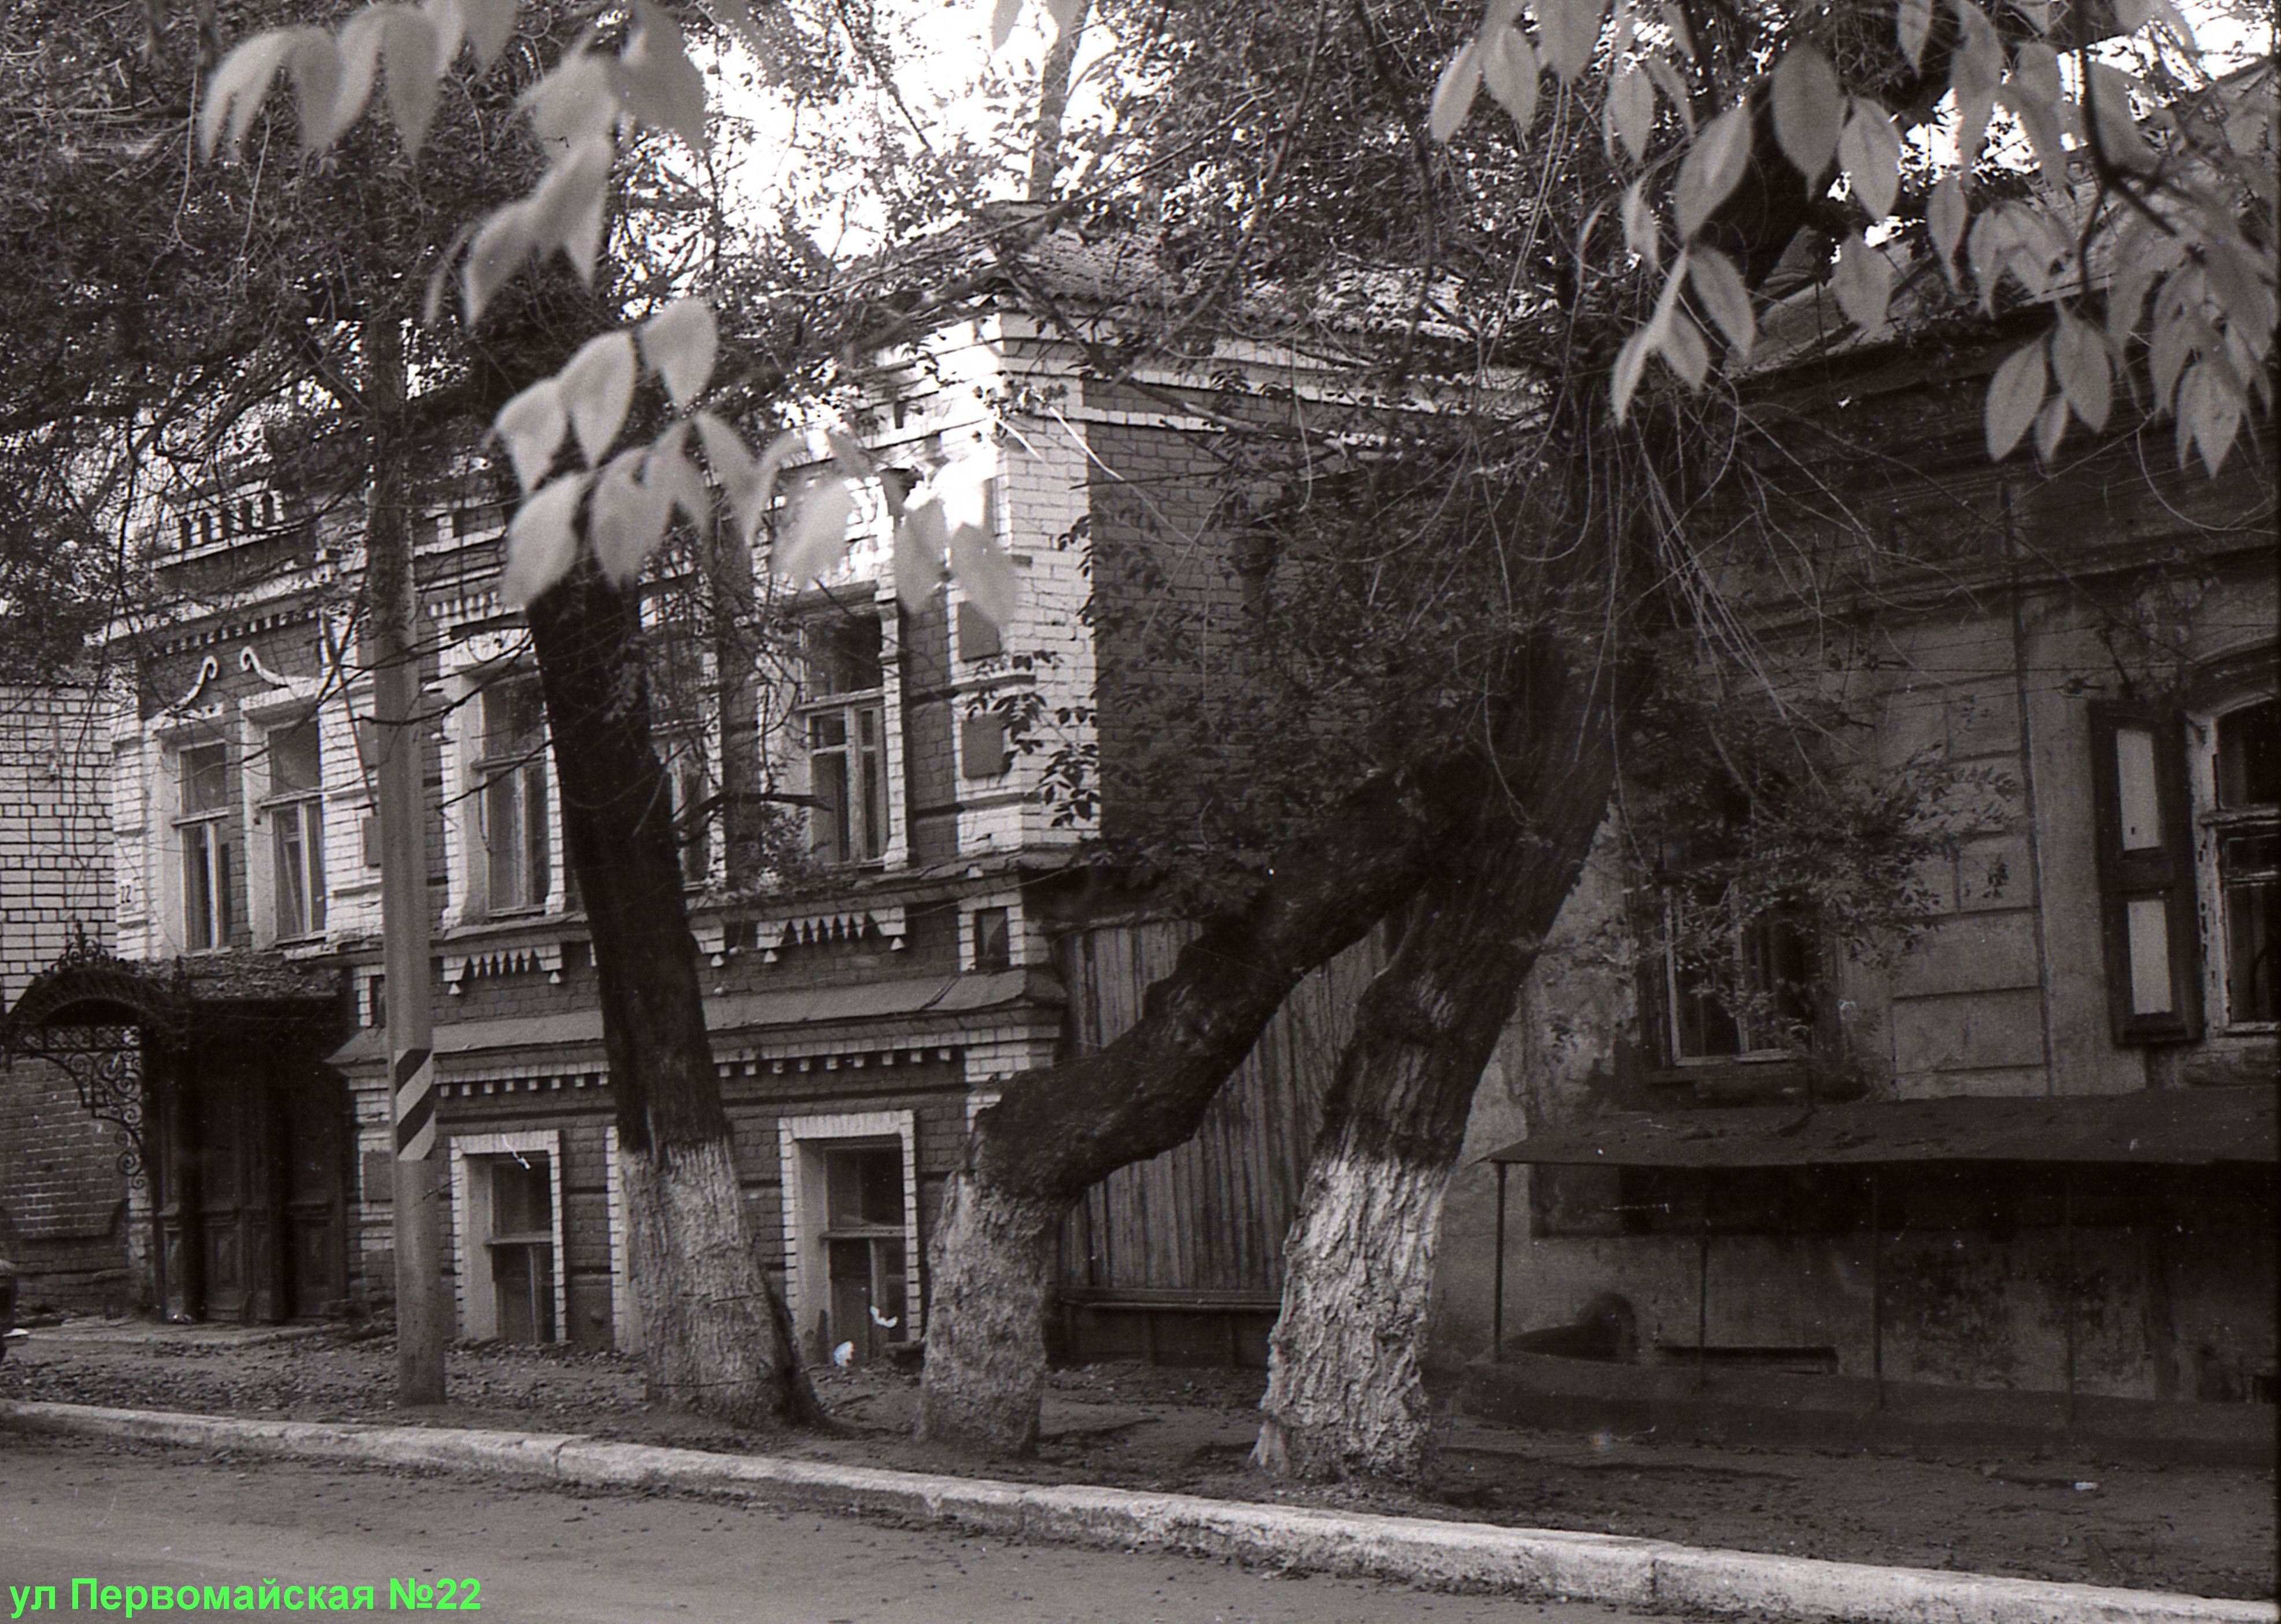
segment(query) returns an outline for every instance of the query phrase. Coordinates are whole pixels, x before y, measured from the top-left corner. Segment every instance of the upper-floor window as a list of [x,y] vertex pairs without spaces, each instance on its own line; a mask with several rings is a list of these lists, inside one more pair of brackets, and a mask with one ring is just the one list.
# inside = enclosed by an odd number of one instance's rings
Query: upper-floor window
[[321,760],[318,724],[313,717],[294,725],[270,730],[267,736],[269,794],[264,803],[264,815],[272,828],[276,936],[284,940],[321,934],[325,924],[327,893],[323,845]]
[[1777,1057],[1810,1048],[1814,1024],[1814,958],[1811,933],[1798,909],[1780,905],[1752,907],[1736,885],[1701,877],[1685,877],[1666,890],[1665,901],[1666,943],[1659,969],[1666,1015],[1666,1051],[1675,1063]]
[[2213,924],[2224,1020],[2231,1025],[2272,1023],[2281,1018],[2281,1001],[2277,1001],[2276,941],[2281,939],[2281,700],[2267,699],[2221,715],[2215,719],[2212,802],[2200,815],[2214,861],[2216,915]]
[[228,746],[219,742],[186,747],[178,752],[179,794],[176,829],[182,863],[181,895],[182,939],[189,951],[209,950],[228,945],[236,834],[235,803]]
[[811,852],[824,864],[876,861],[885,852],[888,820],[880,623],[877,615],[859,611],[811,623],[804,633],[808,683],[800,719],[809,766]]
[[536,681],[519,678],[495,683],[482,693],[482,747],[476,766],[489,909],[494,912],[544,907],[552,885],[545,725],[541,692]]

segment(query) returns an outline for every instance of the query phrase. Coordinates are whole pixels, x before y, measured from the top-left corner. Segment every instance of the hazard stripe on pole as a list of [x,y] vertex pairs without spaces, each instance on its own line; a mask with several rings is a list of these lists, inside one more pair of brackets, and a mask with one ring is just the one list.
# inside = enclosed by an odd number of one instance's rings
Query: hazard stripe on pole
[[428,1157],[435,1140],[433,1087],[434,1069],[432,1052],[426,1048],[406,1049],[396,1060],[394,1100],[398,1159],[420,1160]]

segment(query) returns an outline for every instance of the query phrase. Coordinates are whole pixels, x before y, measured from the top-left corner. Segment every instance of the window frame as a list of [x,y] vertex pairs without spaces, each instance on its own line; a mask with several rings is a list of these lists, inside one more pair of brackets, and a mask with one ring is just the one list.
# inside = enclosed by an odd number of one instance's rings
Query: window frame
[[[801,628],[806,681],[793,718],[808,778],[809,855],[823,866],[842,869],[883,864],[893,842],[894,811],[887,732],[885,632],[884,618],[869,604],[809,617]],[[833,630],[855,623],[876,628],[877,643],[850,661],[840,651],[818,647]],[[826,795],[820,762],[839,762],[837,798]],[[818,729],[836,724],[839,738],[818,743]],[[849,678],[871,677],[867,685]]]
[[[264,735],[270,792],[260,802],[261,816],[271,824],[272,909],[276,940],[304,942],[324,934],[329,897],[324,846],[324,758],[321,729],[314,714],[298,721],[269,726]],[[312,783],[279,788],[280,739],[305,729],[311,735],[314,771]],[[289,833],[301,849],[293,867],[297,885],[287,885]],[[300,905],[295,918],[287,919],[288,902],[298,889]]]
[[[1674,947],[1680,933],[1678,891],[1700,878],[1682,871],[1668,875],[1658,889],[1660,933],[1652,972],[1660,1010],[1660,1046],[1667,1065],[1685,1069],[1798,1061],[1811,1056],[1819,1046],[1822,1019],[1821,978],[1811,923],[1779,901],[1747,917],[1730,878],[1705,907],[1728,916],[1729,966],[1735,985],[1747,998],[1774,1002],[1778,1020],[1786,989],[1759,985],[1771,944],[1753,941],[1758,933],[1779,932],[1790,935],[1805,970],[1794,992],[1802,1007],[1794,1024],[1805,1040],[1798,1045],[1784,1045],[1779,1032],[1762,1032],[1747,1009],[1734,1010],[1714,986],[1694,989],[1684,984],[1682,957]],[[1695,1000],[1714,1007],[1717,1015],[1734,1027],[1736,1046],[1733,1052],[1691,1052],[1685,1009]]]
[[2231,893],[2255,884],[2281,884],[2259,873],[2246,877],[2248,884],[2237,884],[2229,877],[2228,839],[2261,832],[2281,835],[2281,802],[2265,801],[2225,805],[2221,759],[2225,720],[2281,700],[2270,690],[2231,693],[2192,713],[2191,758],[2194,875],[2204,954],[2202,988],[2210,1028],[2230,1035],[2261,1037],[2281,1032],[2281,1012],[2264,1017],[2236,1018]]
[[[2173,707],[2124,700],[2097,700],[2087,702],[2095,855],[2112,1037],[2118,1047],[2192,1042],[2202,1037],[2204,976],[2197,892],[2194,825],[2187,769],[2188,718]],[[2168,981],[2168,1008],[2149,1008],[2140,995],[2153,990],[2158,947]],[[2147,738],[2146,759],[2124,769],[2125,736]],[[2151,824],[2151,839],[2135,838]]]
[[[549,735],[537,677],[518,673],[485,682],[477,697],[478,741],[472,768],[477,839],[487,916],[537,914],[547,910],[556,890],[547,759]],[[532,700],[535,726],[514,732],[511,715],[504,739],[494,726],[494,709],[527,696]],[[502,850],[499,828],[500,802],[508,804],[509,844]],[[515,884],[501,887],[502,870]]]
[[[830,1155],[836,1150],[898,1148],[902,1182],[902,1207],[900,1236],[903,1250],[904,1310],[899,1325],[864,1344],[868,1351],[924,1339],[926,1282],[919,1224],[916,1111],[906,1109],[778,1118],[786,1303],[802,1346],[810,1346],[819,1309],[828,1315],[831,1306],[830,1242],[834,1239],[885,1240],[888,1226],[864,1226],[861,1234],[832,1226],[827,1180]],[[835,1326],[831,1341],[847,1340]],[[829,1346],[815,1349],[822,1357],[830,1357]]]
[[[450,1142],[456,1320],[460,1335],[474,1341],[499,1338],[498,1282],[492,1262],[494,1192],[491,1179],[498,1163],[546,1156],[551,1211],[545,1244],[551,1246],[553,1344],[570,1342],[564,1229],[564,1181],[560,1129],[452,1136]],[[539,1243],[540,1231],[525,1231],[498,1237],[502,1245],[530,1247]]]
[[[209,738],[184,741],[174,749],[175,805],[172,822],[177,850],[178,906],[175,909],[184,951],[194,953],[222,951],[230,946],[232,873],[230,825],[238,805],[229,739]],[[197,771],[191,758],[218,754],[221,794],[215,805],[193,807],[192,787]],[[194,913],[194,896],[203,891],[204,907]]]

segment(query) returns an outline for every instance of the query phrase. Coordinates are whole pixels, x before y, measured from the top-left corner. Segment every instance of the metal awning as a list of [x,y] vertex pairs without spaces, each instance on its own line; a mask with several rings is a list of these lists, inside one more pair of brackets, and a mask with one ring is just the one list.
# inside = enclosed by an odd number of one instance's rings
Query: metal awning
[[1649,1113],[1622,1112],[1552,1127],[1490,1153],[1489,1163],[1701,1169],[1926,1163],[2046,1163],[2171,1165],[2277,1163],[2280,1091],[2269,1087],[2137,1092],[2125,1094],[1946,1099],[1794,1107],[1751,1107]]

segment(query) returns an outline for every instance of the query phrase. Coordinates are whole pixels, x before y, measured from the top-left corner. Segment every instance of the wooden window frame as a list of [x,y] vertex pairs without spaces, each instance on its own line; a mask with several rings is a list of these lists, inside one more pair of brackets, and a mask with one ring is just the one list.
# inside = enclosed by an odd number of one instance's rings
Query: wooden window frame
[[[2187,773],[2187,723],[2184,713],[2168,706],[2129,700],[2092,700],[2088,706],[2097,874],[2101,901],[2101,928],[2113,1040],[2120,1047],[2189,1042],[2200,1040],[2203,1030],[2202,973],[2192,802]],[[2158,826],[2152,842],[2126,846],[2125,787],[2118,754],[2123,736],[2144,733],[2151,739],[2147,786]],[[2154,979],[2151,955],[2157,939],[2161,945],[2168,983],[2168,1008],[2141,1007],[2140,983]],[[2160,938],[2148,923],[2160,908]]]

